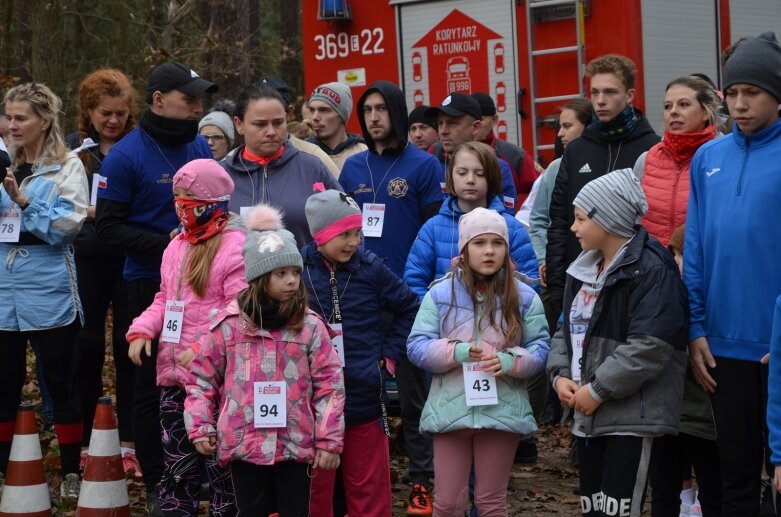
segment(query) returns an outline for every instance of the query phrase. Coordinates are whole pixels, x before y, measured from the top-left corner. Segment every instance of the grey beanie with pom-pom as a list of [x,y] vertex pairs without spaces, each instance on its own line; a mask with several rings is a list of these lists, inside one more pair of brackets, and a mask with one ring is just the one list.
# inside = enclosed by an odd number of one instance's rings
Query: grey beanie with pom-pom
[[228,147],[230,148],[234,145],[235,139],[234,125],[232,118],[235,107],[235,103],[227,98],[216,102],[208,114],[201,119],[198,126],[199,132],[204,126],[211,125],[217,127],[222,131],[228,140]]
[[242,252],[244,258],[246,280],[249,282],[276,269],[286,267],[297,267],[303,270],[303,261],[292,233],[284,229],[281,212],[269,205],[261,204],[254,207],[246,217],[248,232]]

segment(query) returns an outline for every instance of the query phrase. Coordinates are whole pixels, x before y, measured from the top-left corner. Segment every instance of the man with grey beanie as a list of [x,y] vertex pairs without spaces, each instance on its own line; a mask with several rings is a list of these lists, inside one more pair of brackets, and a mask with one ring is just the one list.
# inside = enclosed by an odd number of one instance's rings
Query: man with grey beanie
[[[683,272],[691,310],[689,359],[695,379],[711,396],[722,475],[722,516],[755,515],[760,514],[760,485],[766,434],[768,426],[772,464],[781,467],[781,415],[773,406],[764,402],[778,397],[781,361],[771,360],[770,369],[760,361],[770,350],[775,302],[781,290],[781,270],[778,266],[781,247],[778,202],[781,197],[781,127],[778,109],[781,98],[781,46],[771,31],[736,43],[731,47],[723,68],[724,97],[735,124],[730,135],[706,143],[695,154],[690,167],[690,199],[688,203]],[[771,487],[764,496],[774,500]]]
[[325,153],[329,155],[340,171],[347,158],[367,149],[362,138],[347,131],[347,124],[352,111],[353,101],[350,87],[344,83],[332,82],[321,85],[314,89],[307,103],[311,111],[314,134],[305,140],[319,146]]
[[672,255],[638,223],[647,210],[647,203],[639,181],[628,168],[606,174],[586,184],[574,199],[575,221],[571,228],[583,250],[567,270],[562,327],[553,338],[547,364],[548,373],[561,402],[573,410],[574,421],[572,428],[579,454],[581,508],[584,515],[607,515],[606,508],[620,508],[622,515],[640,515],[654,437],[678,433],[685,370],[688,323],[689,317],[686,292]]

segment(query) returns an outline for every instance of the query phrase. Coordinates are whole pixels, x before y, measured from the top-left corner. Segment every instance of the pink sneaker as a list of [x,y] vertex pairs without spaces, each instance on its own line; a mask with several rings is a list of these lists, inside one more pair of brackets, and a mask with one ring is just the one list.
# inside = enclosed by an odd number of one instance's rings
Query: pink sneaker
[[125,473],[127,477],[133,476],[137,478],[141,478],[142,474],[140,466],[135,454],[132,452],[126,452],[122,454],[122,460]]

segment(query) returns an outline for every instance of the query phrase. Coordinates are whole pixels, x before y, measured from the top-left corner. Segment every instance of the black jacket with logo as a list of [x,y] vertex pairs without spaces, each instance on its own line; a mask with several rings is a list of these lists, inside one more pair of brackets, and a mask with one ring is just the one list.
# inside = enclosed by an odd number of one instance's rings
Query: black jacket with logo
[[581,245],[570,229],[574,221],[573,202],[575,198],[585,184],[614,170],[633,167],[639,156],[661,140],[647,121],[638,111],[639,118],[635,130],[629,135],[622,138],[607,138],[591,125],[587,127],[580,138],[570,143],[565,150],[552,194],[549,213],[551,222],[548,231],[548,242],[546,252],[547,282],[551,295],[551,304],[557,311],[561,311],[567,266],[581,253]]

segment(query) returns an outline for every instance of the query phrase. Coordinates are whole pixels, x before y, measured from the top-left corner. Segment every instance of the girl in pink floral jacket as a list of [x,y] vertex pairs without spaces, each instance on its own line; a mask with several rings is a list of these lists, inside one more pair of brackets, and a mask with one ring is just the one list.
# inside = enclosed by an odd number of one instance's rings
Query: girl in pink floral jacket
[[[303,263],[292,234],[283,229],[280,213],[267,205],[258,205],[248,217],[249,232],[243,250],[248,288],[240,292],[236,301],[216,316],[211,325],[210,336],[191,365],[192,380],[187,389],[185,420],[191,441],[202,454],[217,454],[220,464],[230,466],[239,515],[267,515],[277,510],[281,517],[309,516],[310,475],[313,468],[336,469],[339,465],[344,433],[343,409],[345,397],[342,373],[338,356],[331,343],[328,326],[307,308],[305,290],[300,278]],[[220,411],[215,423],[214,413],[218,406]]]

